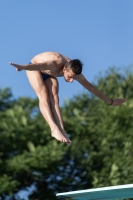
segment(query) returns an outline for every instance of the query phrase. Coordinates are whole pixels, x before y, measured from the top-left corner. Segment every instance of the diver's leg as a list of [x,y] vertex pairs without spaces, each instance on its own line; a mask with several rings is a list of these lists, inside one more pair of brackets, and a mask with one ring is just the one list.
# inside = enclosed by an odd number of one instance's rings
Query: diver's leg
[[38,71],[26,71],[27,76],[32,87],[36,93],[38,97],[39,101],[39,107],[42,114],[45,119],[49,125],[51,130],[52,136],[56,138],[58,140],[62,142],[64,142],[68,143],[69,141],[66,136],[62,133],[58,127],[58,126],[55,121],[53,115],[51,111],[50,103],[48,93],[48,91],[44,81],[43,80],[40,72]]
[[49,97],[51,109],[54,119],[55,122],[60,129],[61,132],[66,136],[69,141],[68,143],[71,144],[71,142],[68,137],[64,129],[64,127],[62,117],[60,111],[59,104],[59,100],[58,93],[59,87],[57,78],[53,77],[51,77],[45,80],[45,85],[47,86]]

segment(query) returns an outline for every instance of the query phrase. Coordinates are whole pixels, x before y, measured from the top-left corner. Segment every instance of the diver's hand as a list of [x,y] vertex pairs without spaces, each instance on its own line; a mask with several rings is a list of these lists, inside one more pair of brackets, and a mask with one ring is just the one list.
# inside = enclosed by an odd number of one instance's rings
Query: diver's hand
[[112,99],[112,101],[110,105],[113,106],[117,106],[122,105],[125,101],[126,103],[126,99],[122,98],[118,99]]
[[24,70],[23,65],[16,64],[12,62],[10,62],[8,63],[16,68],[16,71],[20,71]]

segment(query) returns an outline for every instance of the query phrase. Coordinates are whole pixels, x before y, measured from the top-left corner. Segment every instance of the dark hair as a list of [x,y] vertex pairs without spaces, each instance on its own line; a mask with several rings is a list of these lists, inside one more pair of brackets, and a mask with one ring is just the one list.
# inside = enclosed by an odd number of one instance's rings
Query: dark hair
[[83,63],[78,59],[74,59],[70,61],[69,62],[66,66],[66,68],[67,68],[70,69],[68,68],[72,69],[73,72],[77,75],[82,73],[82,69]]

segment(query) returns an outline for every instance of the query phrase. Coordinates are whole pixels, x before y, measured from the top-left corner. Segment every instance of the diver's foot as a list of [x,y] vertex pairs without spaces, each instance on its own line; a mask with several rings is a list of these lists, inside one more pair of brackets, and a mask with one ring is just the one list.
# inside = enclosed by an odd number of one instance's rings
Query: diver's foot
[[71,144],[71,142],[68,137],[67,134],[60,133],[62,132],[57,128],[53,130],[52,131],[51,135],[52,133],[52,137],[53,137],[58,140],[58,141],[63,142],[67,144]]
[[66,130],[62,130],[63,135],[67,138],[68,142],[66,143],[69,145],[71,145],[72,142],[69,138],[66,132],[64,131]]

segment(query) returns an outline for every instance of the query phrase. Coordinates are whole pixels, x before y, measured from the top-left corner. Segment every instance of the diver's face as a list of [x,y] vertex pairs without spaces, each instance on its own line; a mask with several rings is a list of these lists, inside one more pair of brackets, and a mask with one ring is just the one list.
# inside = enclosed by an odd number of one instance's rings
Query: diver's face
[[63,71],[64,73],[64,78],[66,82],[71,82],[72,83],[76,75],[71,69],[67,70],[65,67]]

